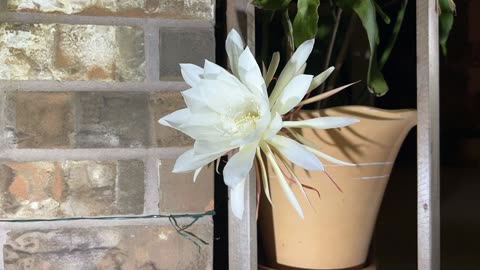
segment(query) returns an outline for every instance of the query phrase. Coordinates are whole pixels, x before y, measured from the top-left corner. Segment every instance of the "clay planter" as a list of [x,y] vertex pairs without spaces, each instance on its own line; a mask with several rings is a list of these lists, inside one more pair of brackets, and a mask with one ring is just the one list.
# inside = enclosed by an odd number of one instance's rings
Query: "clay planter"
[[335,165],[324,161],[326,171],[337,184],[338,188],[324,172],[308,172],[298,167],[294,167],[294,171],[305,184],[315,188],[320,192],[320,198],[314,190],[305,189],[313,205],[313,209],[295,185],[290,185],[300,203],[305,215],[304,221],[298,216],[282,192],[273,173],[269,172],[270,187],[274,208],[263,198],[261,202],[259,224],[269,267],[276,269],[360,269],[365,264],[378,212],[394,161],[401,145],[408,132],[416,123],[416,110],[400,110],[390,111],[360,106],[347,106],[334,108],[313,112],[301,112],[298,118],[307,119],[322,116],[348,116],[358,118],[360,122],[349,127],[331,130],[302,129],[303,136],[318,145],[323,152],[342,160],[358,165],[354,167]]

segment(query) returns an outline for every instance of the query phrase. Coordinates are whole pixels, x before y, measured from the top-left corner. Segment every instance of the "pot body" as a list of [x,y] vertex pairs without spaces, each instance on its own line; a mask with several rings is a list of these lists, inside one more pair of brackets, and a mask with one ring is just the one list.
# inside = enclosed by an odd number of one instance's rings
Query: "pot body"
[[392,167],[401,145],[408,132],[416,123],[416,110],[387,111],[363,106],[346,106],[311,112],[300,112],[298,119],[308,119],[323,116],[348,116],[360,119],[359,123],[344,128],[327,130],[302,129],[301,132],[306,139],[314,143],[325,153],[341,160],[356,164],[355,166],[336,165],[322,160],[325,166],[326,172],[308,172],[294,165],[294,172],[303,183],[318,190],[319,194],[314,190],[305,189],[310,200],[311,206],[294,183],[290,185],[304,212],[304,221],[298,216],[278,185],[278,179],[269,168],[269,179],[273,208],[263,196],[260,206],[260,217],[259,222],[268,265],[276,269],[342,269],[361,266],[366,262],[371,239],[379,209]]

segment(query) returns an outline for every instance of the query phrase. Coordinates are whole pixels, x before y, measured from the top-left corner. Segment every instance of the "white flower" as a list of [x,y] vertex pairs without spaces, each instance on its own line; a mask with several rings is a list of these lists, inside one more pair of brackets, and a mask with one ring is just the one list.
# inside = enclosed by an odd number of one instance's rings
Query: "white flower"
[[[194,147],[183,154],[176,161],[173,172],[186,172],[195,171],[195,177],[204,165],[209,164],[232,150],[239,149],[228,162],[223,171],[224,180],[231,190],[231,202],[233,213],[239,218],[243,216],[244,204],[245,181],[256,156],[262,169],[265,191],[270,201],[269,191],[264,164],[261,153],[263,152],[279,179],[281,187],[298,214],[303,218],[303,213],[278,164],[276,157],[287,165],[287,160],[308,170],[322,171],[324,168],[317,156],[332,162],[346,164],[321,152],[312,145],[306,146],[298,142],[309,143],[299,134],[290,128],[307,127],[326,129],[346,126],[359,121],[355,119],[343,117],[324,117],[300,121],[283,121],[282,116],[294,109],[302,100],[308,91],[321,84],[333,69],[328,70],[314,78],[310,75],[302,74],[305,67],[305,63],[313,48],[314,40],[307,41],[298,48],[281,73],[270,97],[267,93],[267,86],[257,63],[249,48],[244,48],[242,40],[236,31],[232,30],[227,37],[226,46],[229,62],[233,75],[216,64],[206,61],[203,68],[190,64],[181,64],[181,72],[184,79],[191,88],[181,93],[188,107],[172,113],[160,119],[160,123],[185,133],[195,139]],[[299,179],[292,175],[296,183],[303,190]],[[284,135],[292,135],[295,140]],[[276,71],[269,70],[270,75]]]

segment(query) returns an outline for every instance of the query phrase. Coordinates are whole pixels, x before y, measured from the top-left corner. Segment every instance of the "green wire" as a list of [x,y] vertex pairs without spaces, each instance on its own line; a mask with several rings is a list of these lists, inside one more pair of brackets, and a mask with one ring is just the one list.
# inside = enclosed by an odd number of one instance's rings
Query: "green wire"
[[[0,222],[15,223],[47,222],[67,221],[84,220],[122,220],[145,219],[152,219],[167,218],[172,226],[181,237],[192,242],[198,249],[199,253],[201,250],[201,245],[209,245],[209,243],[187,230],[192,226],[200,219],[207,216],[214,216],[216,211],[208,211],[201,214],[185,214],[163,215],[134,216],[106,217],[77,217],[57,219],[26,219],[8,220],[0,219]],[[179,225],[177,218],[192,218],[193,220],[189,223],[185,225]]]

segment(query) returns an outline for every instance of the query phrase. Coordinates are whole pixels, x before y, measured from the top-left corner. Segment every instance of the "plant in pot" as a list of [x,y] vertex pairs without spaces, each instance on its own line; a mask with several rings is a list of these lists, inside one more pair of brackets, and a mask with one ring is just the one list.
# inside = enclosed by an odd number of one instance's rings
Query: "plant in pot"
[[[192,87],[182,92],[187,108],[172,113],[159,120],[161,124],[180,130],[195,139],[194,147],[178,157],[173,172],[195,172],[194,179],[204,166],[226,155],[231,156],[223,171],[224,181],[230,188],[232,212],[240,219],[243,214],[245,183],[249,171],[255,167],[262,186],[265,200],[261,203],[260,218],[269,265],[277,269],[339,269],[364,265],[378,210],[393,162],[404,138],[417,119],[414,110],[387,111],[363,106],[350,106],[308,111],[300,110],[306,105],[316,107],[328,98],[352,85],[346,85],[324,92],[325,81],[334,71],[333,67],[327,68],[316,76],[305,74],[306,62],[314,48],[318,25],[318,1],[278,1],[258,0],[255,4],[280,14],[284,31],[286,63],[281,71],[277,71],[281,58],[279,53],[274,53],[268,66],[261,69],[253,55],[234,29],[229,34],[225,43],[231,72],[207,60],[203,67],[181,63],[181,71],[185,82]],[[367,32],[370,54],[366,79],[370,92],[377,96],[384,95],[388,89],[376,61],[378,37],[376,14],[380,9],[371,0],[331,2],[337,18],[347,10],[359,17]],[[292,25],[287,8],[298,3],[298,12]],[[268,47],[262,54],[264,59],[268,52]]]
[[[381,73],[396,43],[405,16],[408,0],[390,1],[384,5],[372,0],[350,0],[322,1],[323,9],[319,7],[320,0],[277,1],[255,0],[254,4],[258,7],[257,19],[261,25],[260,54],[263,62],[268,62],[271,51],[279,50],[285,51],[287,55],[306,39],[317,38],[316,52],[310,57],[307,72],[315,73],[319,66],[325,69],[334,63],[335,70],[328,81],[312,91],[313,95],[325,95],[340,79],[349,47],[359,54],[367,56],[360,65],[358,60],[347,63],[355,69],[351,77],[358,80],[360,75],[365,83],[357,87],[356,93],[340,93],[349,96],[331,104],[361,104],[370,106],[345,106],[330,108],[326,102],[318,102],[307,111],[302,111],[290,116],[298,120],[329,116],[353,117],[359,120],[357,124],[337,129],[317,130],[307,127],[295,130],[302,135],[291,135],[312,148],[319,149],[341,160],[356,165],[336,164],[334,160],[325,159],[324,171],[306,171],[298,167],[284,169],[292,184],[301,182],[305,191],[300,188],[292,188],[304,212],[304,220],[295,218],[294,211],[287,207],[288,202],[280,193],[275,174],[269,174],[270,198],[262,197],[264,201],[271,200],[273,204],[261,203],[259,223],[267,265],[275,269],[359,269],[367,266],[367,257],[376,219],[391,170],[401,145],[408,132],[416,123],[416,110],[383,110],[372,107],[376,98],[385,95],[390,88]],[[446,42],[453,23],[455,4],[450,0],[439,0],[438,7],[440,26],[440,45],[446,55]],[[388,7],[388,13],[397,15],[393,25],[382,6]],[[380,44],[379,24],[385,30]],[[284,40],[283,43],[272,43],[271,40]],[[308,196],[301,196],[305,192]]]

